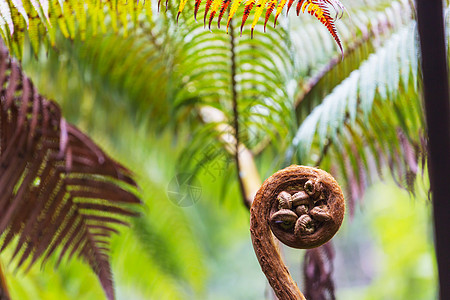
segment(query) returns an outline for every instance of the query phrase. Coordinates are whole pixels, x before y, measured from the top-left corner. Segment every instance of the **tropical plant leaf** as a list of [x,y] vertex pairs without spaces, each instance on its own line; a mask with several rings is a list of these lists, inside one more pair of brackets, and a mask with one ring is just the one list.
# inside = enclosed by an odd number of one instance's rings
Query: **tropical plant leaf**
[[[189,111],[203,119],[208,119],[195,111],[204,106],[211,106],[221,111],[224,116],[220,124],[214,122],[192,128],[192,140],[186,143],[186,151],[181,157],[180,169],[193,169],[188,165],[208,169],[207,162],[217,157],[228,157],[229,155],[225,149],[228,143],[222,143],[224,135],[235,135],[233,101],[237,102],[238,121],[241,129],[238,134],[239,142],[252,151],[268,139],[274,139],[287,134],[292,120],[292,95],[287,92],[295,67],[294,53],[284,51],[291,48],[289,35],[286,27],[282,26],[276,31],[271,31],[255,39],[248,37],[238,38],[239,29],[232,24],[228,35],[223,32],[208,33],[203,30],[202,25],[188,24],[181,28],[187,32],[180,33],[191,41],[183,46],[176,72],[184,75],[184,82],[179,83],[174,101],[176,114],[185,114]],[[284,146],[282,141],[274,146],[279,149]],[[232,128],[226,132],[216,130],[219,128]],[[217,142],[210,142],[213,138]]]
[[18,259],[17,268],[28,262],[28,269],[42,256],[44,262],[58,249],[60,249],[58,265],[64,257],[70,258],[77,255],[87,262],[98,276],[108,299],[114,299],[114,293],[108,254],[109,250],[109,240],[112,234],[117,232],[116,225],[126,225],[125,216],[135,216],[135,212],[126,206],[141,203],[132,191],[136,186],[129,171],[106,155],[94,142],[76,128],[64,120],[57,105],[41,96],[17,63],[9,58],[7,50],[1,45],[0,52],[0,83],[3,88],[1,92],[0,131],[0,191],[0,212],[1,252],[14,241],[15,236],[17,241],[11,260]]
[[[310,62],[306,58],[301,62],[313,71],[300,78],[300,88],[296,97],[296,112],[298,124],[302,122],[316,106],[322,103],[323,98],[328,94],[344,79],[349,76],[352,71],[360,67],[361,63],[365,61],[390,35],[409,23],[413,15],[413,11],[408,0],[399,1],[376,1],[369,3],[374,7],[360,7],[351,3],[346,4],[352,21],[347,18],[341,20],[338,27],[343,37],[343,43],[346,49],[345,59],[327,51],[313,51],[318,48],[328,49],[329,45],[325,43],[326,39],[320,36],[320,32],[314,27],[305,32],[299,28],[300,39],[296,42],[298,48],[306,52],[306,57],[313,57],[314,63]],[[370,87],[361,91],[367,93],[370,99],[370,94],[376,92],[374,88]],[[410,58],[406,55],[403,60]],[[402,73],[408,71],[403,69]],[[359,0],[354,2],[358,4]],[[318,39],[314,39],[317,35]]]
[[129,34],[130,29],[137,28],[137,26],[128,26],[139,24],[138,16],[142,13],[148,20],[151,16],[151,1],[142,1],[142,2],[122,0],[116,1],[99,1],[93,0],[85,1],[71,0],[67,1],[55,0],[6,0],[0,2],[0,24],[0,32],[4,41],[17,57],[21,58],[25,33],[26,31],[36,53],[42,41],[48,41],[51,45],[55,44],[57,27],[66,38],[73,39],[77,37],[85,39],[87,33],[95,35],[99,32],[106,33],[106,20],[116,32],[120,32],[125,36]]
[[[180,147],[173,147],[174,136],[172,127],[175,123],[167,106],[171,102],[166,93],[173,83],[168,75],[172,53],[172,43],[158,35],[158,24],[151,32],[145,27],[140,40],[134,34],[125,39],[111,30],[108,35],[83,41],[77,39],[72,42],[61,37],[57,39],[56,49],[42,50],[38,62],[26,49],[23,59],[24,68],[41,92],[56,98],[72,123],[79,124],[92,135],[101,139],[106,150],[110,149],[120,161],[127,161],[127,165],[139,177],[140,195],[145,208],[140,217],[132,220],[133,227],[112,242],[114,278],[118,298],[133,298],[137,289],[139,296],[148,299],[169,299],[203,298],[206,279],[210,277],[206,263],[208,255],[203,249],[210,246],[210,241],[201,239],[191,223],[191,210],[176,206],[178,200],[172,197],[168,198],[167,184],[173,176],[173,157],[177,157]],[[179,135],[190,129],[181,124]],[[160,64],[168,67],[162,74]],[[74,283],[85,279],[73,278]],[[138,270],[130,273],[129,269]]]
[[[301,10],[305,14],[305,10],[309,14],[317,18],[327,29],[333,37],[341,50],[342,52],[342,45],[340,39],[337,34],[335,23],[336,18],[341,17],[344,10],[344,7],[340,1],[336,0],[298,0],[296,11],[298,16]],[[264,30],[271,14],[274,10],[277,3],[277,0],[248,0],[245,4],[244,11],[240,27],[241,35],[246,21],[254,7],[256,7],[253,21],[251,27],[251,36],[260,17],[265,10]],[[231,7],[227,23],[227,33],[231,20],[237,11],[243,0],[227,0],[223,1],[219,0],[207,0],[205,5],[204,18],[204,24],[208,18],[209,22],[208,28],[211,28],[211,24],[218,11],[219,12],[218,23],[220,29],[220,22],[225,11],[231,2]],[[278,4],[275,17],[274,26],[275,28],[277,19],[288,1],[282,0]],[[186,6],[187,0],[180,0],[177,17],[178,18]],[[201,3],[201,0],[196,0],[194,14],[195,20]],[[288,2],[287,13],[289,12],[290,8],[294,1],[293,0]],[[329,9],[334,9],[336,13],[333,17]],[[157,4],[159,9],[160,2]]]
[[[418,169],[418,163],[426,152],[423,128],[424,124],[423,115],[416,83],[416,75],[418,71],[415,36],[415,22],[411,21],[409,25],[403,27],[363,63],[360,68],[354,71],[343,81],[315,108],[298,129],[293,145],[297,152],[297,158],[300,163],[316,164],[339,173],[347,182],[352,200],[359,198],[373,175],[380,174],[383,166],[388,166],[399,185],[413,191],[414,179]],[[312,159],[315,152],[318,156],[316,160]],[[407,52],[408,59],[403,58]]]

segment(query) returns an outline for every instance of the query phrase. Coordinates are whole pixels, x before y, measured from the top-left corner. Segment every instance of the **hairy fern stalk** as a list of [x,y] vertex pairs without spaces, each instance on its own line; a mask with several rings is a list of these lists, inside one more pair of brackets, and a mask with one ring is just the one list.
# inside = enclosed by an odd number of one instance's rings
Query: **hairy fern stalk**
[[109,260],[109,241],[112,234],[118,232],[115,225],[127,225],[123,217],[137,215],[128,206],[141,202],[131,190],[137,186],[129,171],[106,155],[95,143],[75,127],[65,121],[58,106],[40,95],[30,80],[21,70],[19,65],[11,59],[5,47],[0,45],[0,83],[1,88],[0,132],[0,252],[16,240],[16,245],[11,260],[17,259],[17,267],[27,264],[29,269],[41,256],[44,262],[58,249],[60,250],[58,264],[66,257],[78,256],[90,265],[99,278],[108,299],[114,299],[114,293]]

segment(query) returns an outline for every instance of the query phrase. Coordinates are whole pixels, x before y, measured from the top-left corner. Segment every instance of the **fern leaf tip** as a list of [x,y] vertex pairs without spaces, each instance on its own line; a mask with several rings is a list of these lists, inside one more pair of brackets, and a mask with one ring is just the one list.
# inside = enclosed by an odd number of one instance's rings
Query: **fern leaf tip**
[[168,0],[166,0],[165,4],[166,10],[165,9],[166,13],[168,9]]

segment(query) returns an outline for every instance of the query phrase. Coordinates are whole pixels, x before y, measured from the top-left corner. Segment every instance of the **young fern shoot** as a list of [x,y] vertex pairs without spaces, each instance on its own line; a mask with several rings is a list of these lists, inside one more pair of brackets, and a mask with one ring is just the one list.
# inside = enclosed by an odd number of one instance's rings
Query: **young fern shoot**
[[280,300],[295,299],[305,299],[283,263],[272,234],[285,244],[293,248],[306,249],[318,247],[329,241],[336,233],[342,223],[345,211],[345,205],[343,193],[335,179],[325,171],[310,167],[293,165],[289,167],[279,171],[267,179],[256,194],[251,210],[250,228],[253,246],[260,265],[276,295]]

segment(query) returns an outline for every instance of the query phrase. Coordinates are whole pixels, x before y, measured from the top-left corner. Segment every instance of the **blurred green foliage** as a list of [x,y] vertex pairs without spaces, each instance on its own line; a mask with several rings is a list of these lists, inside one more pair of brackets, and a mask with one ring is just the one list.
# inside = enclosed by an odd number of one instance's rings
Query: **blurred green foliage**
[[336,244],[338,258],[337,259],[336,278],[338,286],[338,298],[343,299],[437,299],[437,272],[433,245],[431,215],[431,204],[427,199],[427,193],[421,192],[415,200],[406,192],[398,189],[397,185],[388,183],[378,183],[372,186],[366,194],[362,210],[356,213],[354,220],[348,222],[340,232]]

